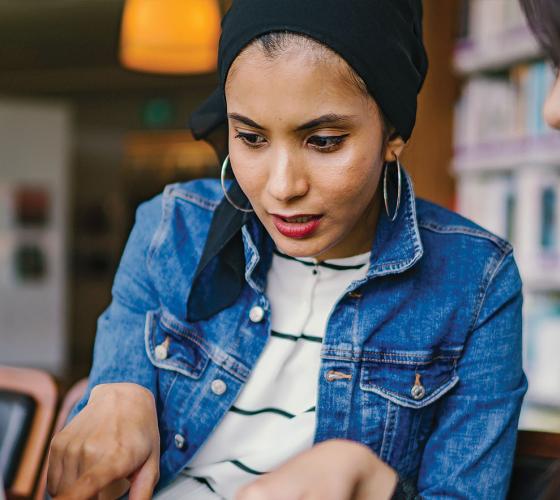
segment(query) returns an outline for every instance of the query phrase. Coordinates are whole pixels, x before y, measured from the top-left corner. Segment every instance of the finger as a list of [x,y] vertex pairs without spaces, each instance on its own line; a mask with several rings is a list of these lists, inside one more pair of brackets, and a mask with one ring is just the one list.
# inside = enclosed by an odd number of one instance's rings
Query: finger
[[57,494],[59,489],[59,485],[63,471],[63,461],[66,445],[64,441],[60,439],[60,434],[52,440],[49,451],[47,475],[47,490],[50,495],[53,496]]
[[151,500],[153,492],[159,478],[159,462],[153,459],[149,459],[130,479],[131,483],[129,494],[129,500]]
[[100,493],[105,488],[115,481],[123,478],[127,476],[129,472],[123,465],[127,462],[120,460],[112,460],[104,460],[98,464],[92,467],[79,478],[72,486],[71,491],[65,492],[55,498],[58,500],[79,500],[88,499]]
[[57,493],[60,494],[65,492],[72,488],[79,476],[80,462],[80,445],[79,442],[76,444],[71,442],[66,448],[65,453],[62,459],[62,473],[57,486]]

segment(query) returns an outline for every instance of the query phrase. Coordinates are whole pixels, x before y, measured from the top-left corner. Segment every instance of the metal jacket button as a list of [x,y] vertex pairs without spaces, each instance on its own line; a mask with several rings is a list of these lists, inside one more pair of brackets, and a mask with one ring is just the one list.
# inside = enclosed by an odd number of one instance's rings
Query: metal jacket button
[[259,306],[255,306],[250,310],[249,317],[252,323],[257,323],[263,320],[264,316],[264,310],[263,308]]
[[185,446],[185,437],[180,434],[175,434],[174,439],[174,443],[177,449],[183,449]]
[[219,396],[224,394],[226,392],[227,386],[225,382],[220,379],[216,379],[212,381],[211,386],[211,391],[215,394]]
[[425,390],[424,386],[420,385],[415,385],[411,390],[411,394],[414,399],[418,400],[422,399],[425,395]]
[[414,399],[416,400],[420,400],[424,397],[426,393],[425,388],[421,383],[421,376],[420,374],[416,374],[416,379],[414,384],[411,390],[411,394]]
[[168,355],[169,344],[170,340],[169,337],[165,337],[167,338],[160,344],[155,347],[155,356],[158,361],[162,361],[166,359],[167,359]]

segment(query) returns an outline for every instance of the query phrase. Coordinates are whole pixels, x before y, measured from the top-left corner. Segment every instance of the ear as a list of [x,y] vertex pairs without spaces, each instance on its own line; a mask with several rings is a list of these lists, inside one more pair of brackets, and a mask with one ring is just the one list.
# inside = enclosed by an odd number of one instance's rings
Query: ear
[[399,157],[403,151],[406,144],[401,137],[397,136],[389,140],[386,145],[384,155],[384,161],[391,162],[395,161],[395,157]]

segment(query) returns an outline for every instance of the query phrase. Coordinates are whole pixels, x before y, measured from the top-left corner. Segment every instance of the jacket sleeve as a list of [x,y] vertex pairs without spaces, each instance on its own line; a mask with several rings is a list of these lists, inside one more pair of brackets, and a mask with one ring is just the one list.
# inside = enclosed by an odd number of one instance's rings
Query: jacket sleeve
[[522,369],[522,284],[511,250],[490,263],[483,283],[476,313],[463,355],[457,366],[459,383],[453,392],[441,401],[437,414],[435,428],[426,445],[418,477],[418,490],[421,497],[427,499],[456,499],[491,498],[496,500],[506,498],[513,463],[519,414],[523,397],[527,389],[527,381]]
[[153,286],[149,271],[148,260],[151,244],[159,225],[162,211],[162,195],[140,205],[136,213],[135,223],[128,240],[113,283],[111,303],[98,320],[94,351],[93,364],[89,377],[89,382],[85,395],[72,411],[68,420],[72,419],[87,404],[91,390],[94,386],[107,383],[128,382],[144,386],[155,394],[156,388],[155,371],[146,354],[144,343],[146,312],[158,308],[159,302],[158,294]]

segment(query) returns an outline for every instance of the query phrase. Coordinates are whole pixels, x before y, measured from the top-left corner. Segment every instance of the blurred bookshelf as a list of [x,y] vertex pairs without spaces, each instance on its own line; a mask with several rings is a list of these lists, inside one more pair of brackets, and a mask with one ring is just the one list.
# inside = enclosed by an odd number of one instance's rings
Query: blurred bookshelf
[[496,33],[482,40],[474,38],[464,38],[457,42],[454,57],[454,67],[457,73],[464,76],[486,71],[495,71],[499,69],[506,69],[519,61],[524,61],[541,56],[541,48],[526,25],[507,27],[500,33]]
[[524,294],[524,368],[529,379],[529,388],[520,419],[520,428],[560,432],[560,132],[549,129],[542,117],[542,108],[555,77],[553,69],[544,58],[526,23],[518,2],[509,0],[464,0],[461,7],[460,22],[460,36],[455,47],[453,65],[458,76],[463,79],[461,95],[455,109],[453,172],[457,183],[456,207],[459,212],[512,243],[523,280]]

